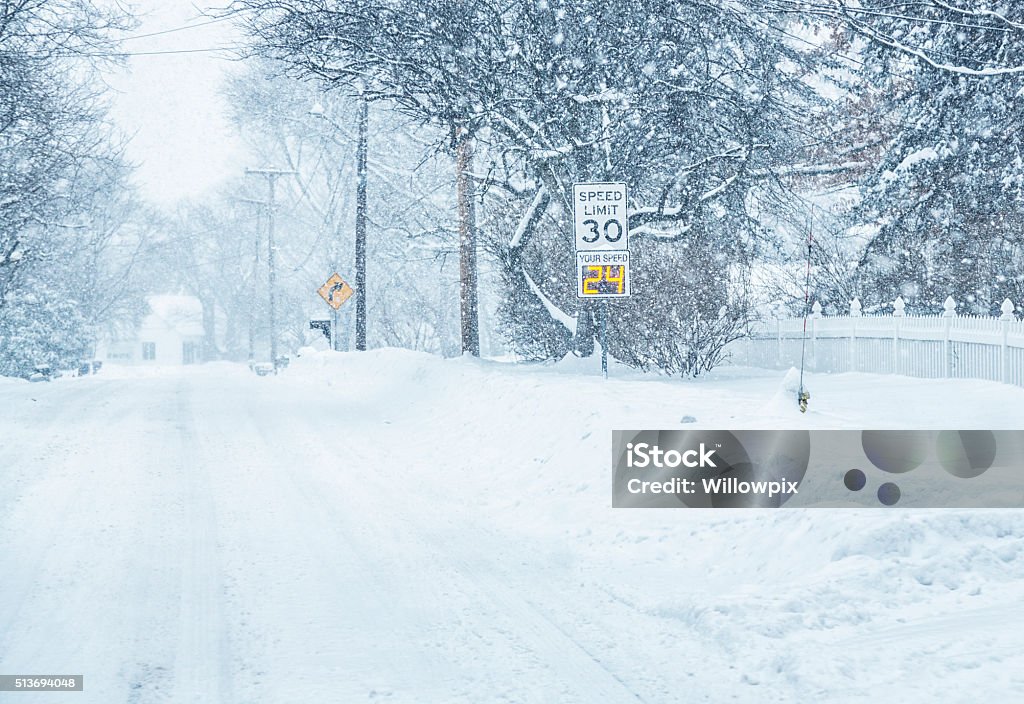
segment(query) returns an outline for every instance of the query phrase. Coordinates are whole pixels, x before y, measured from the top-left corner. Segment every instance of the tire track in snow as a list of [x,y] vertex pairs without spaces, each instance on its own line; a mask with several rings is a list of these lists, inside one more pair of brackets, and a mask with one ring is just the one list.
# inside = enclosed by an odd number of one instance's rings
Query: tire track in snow
[[[883,646],[897,644],[904,647],[922,640],[933,640],[938,636],[951,643],[961,641],[973,631],[982,630],[989,632],[998,631],[998,627],[1011,623],[1024,624],[1024,606],[1014,604],[972,608],[925,618],[916,619],[839,639],[829,646],[844,649]],[[1017,649],[1015,645],[1007,645],[1006,650]]]
[[[412,503],[407,493],[398,492],[402,504],[397,505],[393,487],[382,483],[370,472],[360,472],[357,477],[348,472],[337,475],[344,503],[349,506],[358,500],[363,506],[354,515],[373,516],[375,506],[389,506],[387,513],[377,513],[375,517],[397,522],[401,527],[396,531],[418,547],[413,553],[425,557],[421,566],[465,593],[466,597],[481,607],[480,612],[497,612],[503,622],[485,624],[529,654],[539,667],[533,674],[556,679],[562,690],[553,695],[558,702],[641,702],[640,696],[583,644],[497,575],[499,571],[486,555],[466,551],[464,545],[439,534],[434,527],[438,522],[436,516]],[[359,446],[374,439],[355,435],[339,436],[336,428],[321,427],[314,433],[305,432],[317,446],[315,454],[330,456],[340,452],[323,438],[348,441],[341,443],[352,467],[380,465],[386,458],[376,457],[371,460]],[[325,492],[312,490],[308,495],[311,500],[326,506]],[[478,524],[466,525],[464,534],[487,530]],[[494,544],[505,541],[491,533],[485,543]],[[390,443],[378,442],[378,446],[387,447]],[[322,426],[319,416],[314,421]],[[342,521],[348,514],[341,512]],[[288,434],[294,436],[298,428]]]
[[306,456],[306,433],[285,431],[281,408],[255,386],[242,403],[220,389],[200,389],[197,415],[206,432],[198,447],[205,462],[221,469],[212,489],[223,502],[232,504],[228,530],[236,637],[247,652],[235,661],[236,691],[255,701],[282,701],[290,697],[316,702],[326,697],[342,702],[370,697],[395,698],[410,690],[410,678],[431,668],[415,653],[401,646],[408,623],[389,597],[392,586],[381,581],[371,560],[351,548],[357,541],[337,534],[337,510],[318,503],[302,480],[302,458],[311,464],[325,458]]
[[178,643],[174,663],[174,700],[197,704],[230,704],[234,702],[231,673],[226,666],[229,661],[229,644],[225,623],[218,537],[216,500],[224,498],[213,494],[210,473],[219,470],[216,465],[200,454],[197,444],[197,420],[190,401],[195,392],[188,384],[188,380],[182,380],[177,387],[176,426],[178,430],[178,455],[177,468],[181,472],[183,508],[183,553],[180,557],[180,602]]
[[[23,604],[16,606],[0,638],[16,648],[10,655],[38,670],[82,672],[88,680],[83,702],[123,701],[137,703],[168,702],[173,665],[175,618],[181,603],[180,582],[183,539],[180,534],[185,501],[182,493],[181,451],[176,432],[181,424],[175,401],[177,387],[170,381],[153,379],[141,384],[123,380],[95,380],[88,391],[61,395],[52,416],[63,427],[28,440],[27,447],[43,446],[56,457],[36,476],[46,490],[46,502],[33,501],[22,517],[31,534],[12,570],[5,570],[4,603],[14,585],[23,593]],[[52,489],[66,487],[69,500],[61,507]]]

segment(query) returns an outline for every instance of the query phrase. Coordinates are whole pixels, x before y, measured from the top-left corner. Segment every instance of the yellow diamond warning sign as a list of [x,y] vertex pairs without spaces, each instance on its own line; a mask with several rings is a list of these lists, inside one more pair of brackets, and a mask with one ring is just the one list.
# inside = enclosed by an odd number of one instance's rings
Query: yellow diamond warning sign
[[336,310],[347,300],[353,295],[354,291],[349,285],[338,273],[335,273],[319,288],[318,293],[330,306]]

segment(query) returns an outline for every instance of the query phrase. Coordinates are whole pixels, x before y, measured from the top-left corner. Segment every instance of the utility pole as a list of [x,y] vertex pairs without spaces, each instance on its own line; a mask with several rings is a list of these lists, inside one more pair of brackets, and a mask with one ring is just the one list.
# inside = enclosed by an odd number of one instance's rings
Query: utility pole
[[276,375],[278,366],[276,316],[276,247],[274,238],[275,210],[275,195],[277,178],[287,175],[295,175],[295,170],[263,169],[246,169],[246,175],[261,175],[266,177],[268,185],[267,218],[268,264],[268,311],[270,334],[270,348],[271,364]]
[[356,351],[366,351],[366,239],[367,177],[368,102],[362,93],[359,98],[358,127],[358,134],[356,160],[357,172],[355,257],[356,281],[355,289],[356,307]]
[[[256,212],[256,225],[254,241],[254,258],[253,281],[255,285],[259,264],[259,250],[262,228],[262,211],[258,209]],[[249,362],[250,366],[255,365],[255,334],[256,322],[255,312],[250,305],[249,326]]]
[[[256,226],[254,234],[253,247],[254,264],[253,273],[253,286],[255,289],[259,276],[260,250],[262,227],[262,214],[267,205],[264,201],[246,198],[239,198],[238,200],[255,206],[256,220]],[[250,368],[255,364],[255,358],[256,317],[254,309],[250,305],[248,320],[248,360]]]

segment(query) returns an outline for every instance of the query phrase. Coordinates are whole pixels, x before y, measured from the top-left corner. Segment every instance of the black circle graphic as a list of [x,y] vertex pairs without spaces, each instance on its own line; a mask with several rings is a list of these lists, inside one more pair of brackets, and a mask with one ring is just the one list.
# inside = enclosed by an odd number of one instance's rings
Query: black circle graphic
[[878,490],[877,495],[879,500],[883,505],[890,506],[894,505],[900,500],[901,494],[899,487],[894,483],[888,482],[881,485]]
[[997,446],[994,434],[987,430],[964,430],[960,431],[941,431],[936,441],[936,453],[943,468],[951,475],[961,478],[972,478],[978,476],[991,468],[995,460]]
[[865,454],[875,467],[888,473],[905,473],[913,470],[922,464],[927,455],[927,435],[918,431],[867,430],[862,432],[862,446]]
[[860,491],[866,484],[866,475],[859,469],[851,469],[845,473],[843,481],[847,489],[851,491]]

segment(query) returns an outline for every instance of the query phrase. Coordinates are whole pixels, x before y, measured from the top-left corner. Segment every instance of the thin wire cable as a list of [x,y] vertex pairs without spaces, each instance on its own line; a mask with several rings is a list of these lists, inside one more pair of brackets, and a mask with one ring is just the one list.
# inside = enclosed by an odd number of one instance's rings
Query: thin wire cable
[[189,49],[142,51],[104,52],[77,52],[55,53],[46,57],[69,58],[81,57],[86,58],[115,58],[141,56],[170,55],[224,52],[237,52],[241,47],[223,46],[225,47],[213,47]]
[[809,224],[807,247],[807,261],[805,285],[805,300],[803,322],[803,332],[801,350],[800,377],[798,396],[798,403],[803,404],[804,383],[803,383],[805,360],[805,354],[807,334],[807,323],[809,307],[809,292],[811,268],[811,258],[813,237],[812,232],[812,226]]
[[175,33],[226,21],[233,18],[229,16],[225,16],[191,24],[183,25],[177,27],[124,37],[119,41],[127,41]]

